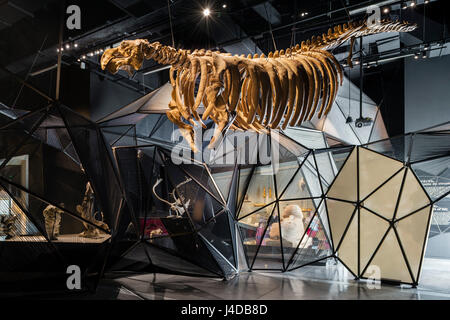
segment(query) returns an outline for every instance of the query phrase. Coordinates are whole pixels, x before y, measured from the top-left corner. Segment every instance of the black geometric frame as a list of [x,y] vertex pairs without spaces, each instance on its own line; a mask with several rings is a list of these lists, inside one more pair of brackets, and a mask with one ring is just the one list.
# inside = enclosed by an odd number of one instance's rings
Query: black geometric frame
[[[64,278],[68,262],[82,264],[84,277],[94,279],[90,283],[93,288],[105,271],[125,270],[138,271],[163,270],[194,275],[232,278],[242,270],[266,270],[289,271],[324,261],[331,258],[339,261],[358,279],[366,278],[365,269],[359,265],[361,234],[356,237],[358,264],[356,272],[343,256],[341,246],[350,228],[353,217],[360,216],[363,209],[390,225],[369,260],[373,261],[390,229],[394,230],[410,276],[410,280],[386,278],[381,280],[417,285],[429,230],[432,205],[448,195],[450,190],[445,190],[432,197],[427,189],[419,182],[424,166],[449,166],[449,131],[420,132],[375,142],[362,146],[338,145],[316,149],[306,147],[283,132],[273,131],[266,137],[271,160],[269,164],[258,163],[238,164],[236,157],[234,165],[207,164],[193,159],[191,164],[176,165],[171,157],[176,145],[152,139],[153,129],[144,144],[132,124],[112,139],[105,138],[105,128],[86,119],[61,104],[53,103],[46,107],[32,112],[18,113],[0,123],[0,137],[21,132],[25,141],[39,141],[65,155],[65,160],[84,165],[86,179],[92,184],[99,206],[107,218],[111,231],[106,233],[111,236],[91,250],[83,243],[74,244],[75,255],[69,259],[65,248],[50,240],[36,218],[12,191],[18,190],[43,203],[54,205],[76,220],[89,223],[69,208],[60,206],[58,201],[8,179],[1,172],[11,158],[18,154],[24,141],[3,142],[8,153],[0,166],[0,185],[36,227],[45,240],[46,248],[40,243],[22,243],[18,245],[36,252],[46,252],[53,258],[41,267]],[[360,197],[359,192],[364,184],[360,180],[360,154],[376,154],[375,161],[396,163],[397,169],[372,188],[370,195],[386,187],[395,176],[402,175],[396,211],[403,193],[409,185],[422,192],[428,202],[397,219],[388,219],[363,203],[369,196]],[[428,209],[422,229],[424,235],[416,274],[414,274],[396,225],[424,209]],[[276,137],[280,147],[278,156],[281,163],[293,166],[285,177],[276,172],[265,176],[273,188],[273,197],[251,210],[246,209],[246,196],[261,177],[260,170],[273,170],[276,164],[272,137]],[[299,240],[287,246],[281,217],[284,205],[306,200],[312,208]],[[166,218],[171,208],[160,204],[152,196],[151,190],[158,176],[163,177],[159,192],[163,197],[170,198],[170,190],[199,207],[195,210],[184,205],[185,218]],[[339,177],[345,174],[351,159],[355,156],[357,198],[353,199],[336,196],[333,192],[339,185]],[[332,241],[335,224],[332,200],[354,206],[340,242]],[[261,226],[258,240],[247,222],[253,215],[260,218]],[[166,230],[162,235],[148,237],[148,222],[161,227],[161,220]],[[305,187],[301,194],[294,182],[303,178]],[[274,234],[278,230],[278,238],[274,243],[269,236],[274,224]],[[222,172],[228,177],[225,186],[218,182]],[[163,115],[150,115],[158,118],[159,126],[167,122]],[[91,258],[83,264],[80,257],[86,257],[89,250]],[[51,130],[59,132],[57,145]],[[10,255],[1,242],[3,256]],[[187,188],[178,185],[187,179]],[[239,155],[243,146],[235,146]],[[226,133],[225,138],[231,137],[235,133]],[[46,179],[61,179],[50,175]],[[320,133],[325,142],[327,135]],[[3,114],[14,112],[5,109]]]
[[[14,213],[25,216],[26,225],[19,224],[13,238],[0,243],[2,292],[11,293],[18,290],[66,290],[67,267],[75,264],[81,268],[83,289],[94,289],[105,268],[107,258],[112,248],[118,220],[124,204],[124,199],[109,147],[97,125],[77,114],[62,104],[54,102],[47,106],[30,112],[2,107],[0,131],[3,161],[0,167],[0,185],[3,197],[7,197],[10,202],[9,214]],[[66,232],[77,233],[82,231],[82,222],[98,230],[103,235],[97,240],[92,242],[74,235],[59,241],[51,239],[44,228],[42,210],[48,205],[52,205],[62,211],[62,217]],[[101,212],[110,231],[83,218],[75,209],[76,204],[80,203],[86,182],[90,183],[95,195],[97,209]],[[25,184],[16,179],[17,175],[10,175],[12,159],[24,155],[31,161],[26,174],[30,181]]]

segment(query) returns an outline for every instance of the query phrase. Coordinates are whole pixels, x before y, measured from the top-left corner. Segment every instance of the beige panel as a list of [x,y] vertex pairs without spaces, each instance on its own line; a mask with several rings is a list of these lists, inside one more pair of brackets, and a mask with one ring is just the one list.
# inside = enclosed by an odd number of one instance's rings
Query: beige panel
[[404,169],[398,173],[390,180],[363,202],[363,206],[370,209],[375,212],[384,217],[392,220],[398,198],[402,180],[404,173]]
[[358,226],[357,222],[358,220],[356,213],[353,218],[345,236],[338,250],[338,256],[351,271],[357,276],[358,270],[358,260],[357,262],[358,254],[358,244],[357,246]]
[[327,202],[328,215],[331,227],[332,239],[335,247],[337,247],[342,237],[344,231],[349,222],[352,215],[355,209],[355,205],[350,203],[328,199]]
[[[379,266],[381,274],[381,279],[403,282],[408,283],[412,283],[413,281],[410,275],[402,253],[393,229],[391,229],[382,244],[371,263],[369,264],[372,266]],[[366,272],[362,277],[370,277],[371,275]]]
[[408,170],[404,184],[396,216],[398,219],[409,214],[414,211],[430,203],[425,192],[419,182],[409,168]]
[[328,196],[335,198],[347,200],[352,201],[357,201],[357,181],[356,162],[357,164],[356,148],[354,148],[349,157],[336,178],[328,193]]
[[397,231],[404,250],[413,273],[414,276],[417,280],[425,238],[427,230],[427,225],[430,213],[430,207],[426,207],[426,208],[398,222],[396,226]]
[[359,148],[359,167],[360,189],[360,199],[363,199],[367,196],[396,172],[403,167],[402,163],[364,148]]
[[361,270],[364,270],[365,267],[374,253],[376,249],[380,243],[384,235],[389,228],[389,224],[384,220],[361,207],[360,212],[360,262]]

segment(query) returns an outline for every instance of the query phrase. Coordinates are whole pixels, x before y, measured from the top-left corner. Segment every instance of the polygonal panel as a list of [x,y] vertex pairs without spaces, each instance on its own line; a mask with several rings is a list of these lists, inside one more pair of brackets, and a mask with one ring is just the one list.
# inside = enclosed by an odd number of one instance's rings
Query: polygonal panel
[[440,197],[450,192],[450,156],[435,159],[412,164],[411,167],[414,171],[423,186],[432,200],[438,199]]
[[286,263],[291,258],[307,230],[310,222],[313,217],[316,210],[314,201],[310,199],[305,199],[301,200],[281,201],[278,203],[281,222],[281,232],[283,248],[284,260]]
[[242,217],[274,201],[276,198],[274,183],[274,173],[270,164],[267,166],[260,166],[255,169],[252,176],[246,192],[238,218]]
[[251,178],[251,175],[253,168],[252,166],[248,167],[244,167],[242,165],[239,169],[239,176],[237,198],[237,203],[239,207],[246,194],[248,185]]
[[[393,229],[391,229],[383,241],[370,264],[372,266],[378,267],[380,269],[381,279],[397,282],[411,283],[414,282],[409,272],[400,247]],[[366,271],[362,277],[370,277],[370,274]]]
[[[306,182],[306,179],[303,173],[303,169],[299,169],[293,178],[292,177],[286,177],[286,179],[292,180],[289,184],[285,191],[282,193],[280,199],[285,200],[291,199],[306,198],[314,196],[310,193],[309,186]],[[305,166],[305,170],[308,170]],[[317,182],[316,185],[317,187]]]
[[220,252],[222,256],[232,264],[235,265],[235,261],[233,243],[230,226],[229,217],[227,212],[223,212],[216,216],[208,223],[198,231],[198,232],[208,240],[210,245],[216,248]]
[[329,199],[327,199],[326,202],[328,214],[329,219],[331,228],[331,234],[334,246],[337,247],[341,241],[344,232],[352,216],[355,211],[355,205],[351,203]]
[[408,168],[406,176],[401,194],[399,203],[396,215],[396,218],[399,219],[408,214],[416,210],[425,206],[430,203],[427,195],[418,181],[411,170]]
[[329,190],[328,191],[327,196],[329,197],[351,201],[357,201],[357,148],[354,148],[341,169]]
[[275,208],[267,226],[266,230],[261,239],[259,247],[257,249],[256,256],[253,264],[251,269],[274,269],[283,270],[284,268],[282,248],[281,244],[282,242],[280,235],[280,221],[278,212],[277,208]]
[[388,219],[392,219],[393,217],[396,206],[399,196],[400,189],[404,174],[404,170],[402,170],[393,177],[388,181],[380,188],[372,194],[366,199],[364,201],[362,205],[367,208],[371,210]]
[[[151,258],[152,264],[159,267],[169,270],[189,274],[207,276],[217,276],[217,273],[214,273],[192,262],[186,260],[174,253],[170,250],[163,249],[163,247],[156,246],[145,242],[146,248],[148,253]],[[168,242],[170,241],[170,237],[169,239],[164,239]]]
[[444,132],[430,132],[428,133],[417,133],[412,136],[412,141],[413,139],[410,161],[413,162],[422,161],[426,159],[433,158],[440,156],[448,156],[448,150],[450,150],[450,141],[448,133]]
[[214,183],[219,190],[225,201],[227,201],[230,193],[231,181],[232,183],[234,169],[235,165],[228,165],[224,164],[222,165],[209,165],[209,167]]
[[360,262],[361,270],[364,270],[365,267],[374,253],[379,244],[380,244],[383,237],[386,233],[389,227],[389,223],[361,207],[360,212]]
[[343,239],[337,251],[339,258],[345,265],[354,275],[358,275],[358,213],[356,212],[353,217],[350,223],[346,232],[343,236]]
[[298,246],[298,248],[292,258],[292,263],[288,266],[289,270],[295,269],[305,265],[319,261],[331,255],[332,254],[328,231],[326,226],[327,222],[327,219],[325,207],[325,203],[322,201],[314,215],[311,214],[312,218],[307,225],[305,222],[305,228],[306,232]]
[[278,196],[280,196],[283,192],[290,181],[297,171],[299,167],[299,164],[296,156],[291,159],[281,159],[279,165],[278,170],[276,174],[276,181]]
[[[207,169],[203,165],[195,164],[180,164],[179,166],[182,170],[188,176],[198,184],[204,189],[209,191],[215,198],[219,202],[225,203],[225,199],[222,199],[222,197],[218,190],[218,188],[215,183]],[[229,181],[231,182],[231,178]]]
[[399,221],[396,225],[396,229],[410,266],[415,279],[417,279],[424,249],[425,242],[428,229],[428,221],[430,217],[430,207],[427,207]]
[[296,141],[307,148],[314,149],[326,148],[327,146],[322,132],[317,130],[310,129],[297,127],[288,127],[282,132],[292,139]]
[[65,106],[59,106],[59,110],[67,126],[67,128],[84,170],[95,193],[98,206],[100,207],[111,230],[114,230],[116,226],[114,224],[120,211],[122,202],[122,192],[117,173],[112,161],[112,151],[106,143],[100,131],[96,125]]
[[199,235],[194,233],[190,234],[175,236],[161,238],[157,238],[146,240],[146,242],[164,250],[189,262],[199,266],[216,274],[223,275],[223,272],[218,263],[212,255],[207,245]]
[[411,138],[410,134],[405,136],[400,136],[378,141],[368,144],[363,147],[377,152],[402,162],[407,162],[411,144]]
[[359,148],[359,186],[360,198],[363,199],[395,173],[403,167],[403,163],[379,154],[364,148]]
[[275,208],[275,204],[272,204],[250,215],[241,220],[239,220],[238,224],[241,234],[242,240],[247,257],[247,260],[250,267],[253,262],[254,257],[258,248],[264,237],[266,228],[270,217]]

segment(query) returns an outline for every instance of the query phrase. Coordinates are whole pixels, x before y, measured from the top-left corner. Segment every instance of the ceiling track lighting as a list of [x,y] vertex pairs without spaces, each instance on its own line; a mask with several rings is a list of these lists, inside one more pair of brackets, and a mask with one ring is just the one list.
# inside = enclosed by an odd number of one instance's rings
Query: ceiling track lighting
[[208,8],[205,8],[203,11],[203,16],[207,17],[210,16],[211,12],[212,11]]

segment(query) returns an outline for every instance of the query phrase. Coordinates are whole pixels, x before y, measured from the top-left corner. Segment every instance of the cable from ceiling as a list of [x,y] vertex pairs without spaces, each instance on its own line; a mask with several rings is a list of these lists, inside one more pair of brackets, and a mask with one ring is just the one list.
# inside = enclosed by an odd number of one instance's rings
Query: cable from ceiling
[[[48,37],[48,35],[47,33],[38,51],[35,56],[33,61],[30,67],[24,80],[25,81],[27,81],[30,75],[33,76],[31,73],[32,69],[33,69],[42,50]],[[22,83],[18,93],[12,105],[13,110],[14,109],[19,98],[21,94],[24,87],[24,83]]]
[[175,47],[174,34],[172,22],[171,11],[170,4],[170,0],[167,0],[168,13],[169,17],[169,21],[171,33],[172,45],[172,47],[176,48]]
[[273,33],[272,28],[271,22],[269,21],[271,21],[266,7],[266,3],[264,3],[264,7],[268,23],[269,27],[269,30],[271,35],[274,48],[274,50],[277,50],[277,48]]

